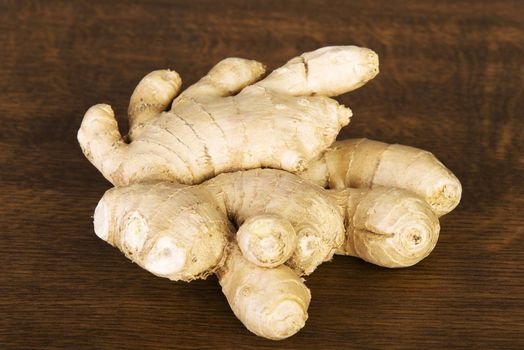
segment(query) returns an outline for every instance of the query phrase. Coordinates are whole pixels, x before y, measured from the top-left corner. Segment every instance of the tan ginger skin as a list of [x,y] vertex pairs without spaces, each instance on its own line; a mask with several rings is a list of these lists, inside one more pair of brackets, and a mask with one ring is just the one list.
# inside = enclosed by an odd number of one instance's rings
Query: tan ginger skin
[[[335,252],[356,256],[381,266],[398,267],[412,265],[428,255],[436,244],[439,232],[439,221],[428,204],[419,197],[401,189],[393,188],[327,190],[288,172],[271,169],[256,169],[222,174],[200,185],[187,186],[166,182],[146,183],[114,188],[106,192],[95,210],[95,231],[99,237],[117,247],[134,262],[156,275],[174,280],[189,281],[216,272],[228,300],[237,317],[254,333],[272,339],[280,339],[291,335],[302,328],[307,317],[309,293],[299,276],[311,274],[322,262],[330,260]],[[243,251],[235,247],[234,229],[230,224],[230,220],[247,236],[256,237],[254,244],[246,244]],[[265,264],[249,258],[262,249],[265,256],[272,256],[286,265],[276,265],[272,268],[264,268]],[[291,232],[294,239],[286,240],[286,230]],[[277,277],[286,279],[278,282]]]
[[312,273],[322,262],[330,260],[334,253],[355,256],[384,267],[406,267],[417,263],[431,252],[437,241],[440,229],[438,217],[451,211],[460,201],[461,187],[455,176],[429,152],[409,147],[362,139],[334,142],[339,130],[350,122],[351,111],[330,98],[360,87],[378,73],[378,57],[372,50],[354,46],[324,47],[298,56],[257,82],[264,72],[263,64],[234,57],[221,61],[203,78],[176,97],[182,83],[177,72],[165,70],[149,73],[138,85],[131,98],[129,109],[130,133],[125,139],[120,135],[113,112],[108,105],[95,105],[87,111],[78,134],[78,139],[85,155],[116,187],[107,191],[95,209],[94,224],[97,236],[119,249],[134,262],[156,275],[174,280],[189,281],[216,273],[233,312],[251,332],[270,339],[284,339],[298,332],[304,325],[311,296],[301,277]]
[[294,172],[303,170],[308,161],[320,155],[335,139],[341,128],[349,123],[352,112],[329,97],[350,91],[362,85],[378,73],[378,57],[372,50],[352,46],[323,48],[294,58],[262,80],[255,82],[264,72],[264,66],[259,62],[237,58],[229,58],[220,62],[202,79],[175,98],[181,86],[181,80],[177,72],[165,70],[155,71],[147,75],[139,84],[132,95],[129,108],[129,143],[125,143],[119,132],[112,109],[107,105],[95,105],[86,113],[77,137],[85,155],[113,185],[119,186],[146,180],[167,180],[187,184],[197,184],[220,173],[264,167],[276,168]]

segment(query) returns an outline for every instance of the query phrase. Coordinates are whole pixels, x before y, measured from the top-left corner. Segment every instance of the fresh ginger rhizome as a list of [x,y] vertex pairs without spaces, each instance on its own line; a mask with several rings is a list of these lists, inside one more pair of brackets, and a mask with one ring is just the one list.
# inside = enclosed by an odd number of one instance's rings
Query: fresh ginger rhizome
[[106,192],[95,210],[94,225],[97,236],[120,249],[129,259],[153,274],[173,280],[189,281],[216,273],[233,312],[251,332],[270,339],[283,339],[296,333],[304,326],[311,295],[302,278],[337,254],[356,256],[375,264],[387,267],[406,267],[417,263],[431,252],[437,241],[440,229],[438,217],[450,212],[460,201],[461,186],[456,177],[430,153],[407,146],[391,145],[365,139],[334,142],[340,129],[348,124],[352,111],[331,98],[362,86],[378,73],[378,57],[372,50],[354,46],[323,47],[294,58],[261,80],[265,70],[260,62],[230,57],[220,62],[202,79],[178,95],[182,81],[176,72],[167,70],[154,71],[143,78],[133,93],[128,110],[130,130],[124,142],[110,105],[96,105],[87,110],[77,137],[85,155],[115,187]]

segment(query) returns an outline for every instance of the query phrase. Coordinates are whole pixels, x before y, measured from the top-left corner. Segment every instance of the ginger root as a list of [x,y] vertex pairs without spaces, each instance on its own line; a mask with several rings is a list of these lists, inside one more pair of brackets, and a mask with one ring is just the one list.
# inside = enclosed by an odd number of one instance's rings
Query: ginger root
[[95,105],[87,111],[78,134],[78,139],[85,155],[109,181],[118,186],[149,180],[168,180],[186,184],[196,184],[224,172],[264,167],[276,168],[294,172],[303,170],[306,163],[321,154],[335,139],[341,128],[349,123],[352,112],[334,100],[327,97],[350,91],[364,84],[378,73],[378,57],[372,50],[353,46],[323,48],[294,58],[261,81],[254,83],[264,72],[264,67],[259,62],[237,58],[229,58],[220,62],[202,79],[175,98],[181,86],[181,79],[176,72],[167,70],[155,71],[149,74],[139,83],[132,96],[129,107],[129,143],[125,142],[119,132],[114,113],[109,105]]
[[233,246],[224,265],[218,270],[217,274],[222,290],[235,314],[251,332],[269,339],[277,340],[286,338],[296,333],[304,326],[308,316],[307,312],[311,298],[311,294],[301,278],[288,267],[283,265],[268,269],[256,265],[246,260],[237,247]]
[[[272,169],[255,169],[220,175],[199,185],[187,186],[166,182],[145,183],[113,188],[107,191],[98,204],[94,217],[95,231],[100,238],[117,247],[131,260],[157,276],[186,281],[205,277],[214,272],[218,273],[224,291],[237,317],[254,333],[273,339],[287,337],[303,326],[309,301],[309,293],[298,276],[311,274],[322,262],[330,260],[335,252],[359,257],[376,264],[389,267],[399,267],[412,265],[427,256],[435,246],[439,231],[438,220],[427,203],[418,197],[404,190],[391,188],[326,190],[291,173]],[[254,230],[267,233],[271,237],[284,229],[296,235],[293,242],[283,242],[293,247],[292,254],[284,253],[279,244],[267,244],[264,239],[254,240],[238,247],[237,241],[242,242],[243,230]],[[259,252],[275,257],[287,266],[275,263],[268,269],[267,262],[249,258]],[[268,310],[259,301],[272,304],[276,314],[263,314]],[[236,234],[229,220],[240,228]],[[274,306],[284,301],[291,306]]]
[[[382,186],[402,188],[417,194],[427,202],[438,216],[446,215],[457,206],[460,200],[462,191],[460,183],[453,173],[448,169],[429,152],[412,147],[395,144],[391,145],[366,139],[353,139],[336,142],[324,152],[320,158],[309,163],[308,169],[300,174],[303,177],[311,180],[324,187],[333,188],[344,188],[348,187],[361,188],[371,188],[377,186]],[[397,176],[391,174],[402,174]]]
[[188,281],[216,274],[232,310],[247,329],[260,336],[277,340],[292,336],[304,326],[311,295],[302,278],[312,273],[321,263],[331,260],[334,254],[351,255],[381,266],[393,268],[410,266],[425,258],[435,247],[440,229],[438,218],[455,208],[461,197],[461,186],[457,178],[429,152],[409,147],[362,139],[334,142],[339,130],[348,123],[353,112],[329,98],[360,87],[378,73],[378,57],[372,50],[354,46],[324,47],[295,57],[263,79],[264,67],[260,62],[231,57],[220,62],[203,78],[177,96],[182,83],[177,72],[166,70],[155,71],[143,78],[132,95],[128,111],[130,131],[126,137],[121,137],[112,109],[107,105],[95,105],[87,111],[78,133],[78,140],[85,155],[115,187],[106,192],[94,211],[94,232],[102,239],[121,250],[129,259],[155,275],[177,281]]

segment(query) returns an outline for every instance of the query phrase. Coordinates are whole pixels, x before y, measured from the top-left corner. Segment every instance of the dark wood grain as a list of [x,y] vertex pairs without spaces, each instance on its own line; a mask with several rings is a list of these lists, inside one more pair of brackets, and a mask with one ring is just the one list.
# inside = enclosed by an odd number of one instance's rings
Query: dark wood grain
[[[524,348],[524,11],[524,1],[178,1],[115,1],[0,1],[0,301],[0,349],[224,349],[237,347],[246,349],[447,348]],[[340,137],[365,137],[417,146],[434,152],[461,180],[465,189],[461,205],[442,220],[441,240],[433,254],[414,268],[388,271],[352,258],[338,257],[307,278],[313,295],[307,326],[295,337],[276,343],[251,335],[232,314],[214,278],[183,285],[157,278],[127,261],[119,252],[95,237],[90,220],[94,207],[109,185],[82,155],[75,134],[86,108],[103,101],[113,105],[125,130],[126,103],[137,81],[150,70],[169,67],[180,72],[187,87],[223,57],[238,56],[257,59],[274,68],[298,53],[333,44],[356,44],[373,48],[381,57],[381,74],[365,87],[338,99],[352,107],[356,117]]]

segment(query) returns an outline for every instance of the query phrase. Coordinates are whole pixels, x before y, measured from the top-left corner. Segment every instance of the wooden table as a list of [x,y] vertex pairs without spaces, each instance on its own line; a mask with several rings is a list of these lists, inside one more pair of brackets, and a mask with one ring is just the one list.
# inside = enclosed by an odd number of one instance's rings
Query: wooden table
[[[524,19],[524,1],[353,1],[157,1],[138,3],[134,1],[0,1],[0,349],[243,349],[454,348],[524,348]],[[320,268],[306,280],[313,294],[307,325],[298,335],[277,344],[249,333],[233,315],[214,277],[188,284],[171,282],[148,274],[94,235],[91,216],[95,205],[109,185],[81,153],[75,135],[84,112],[96,102],[112,103],[125,130],[126,103],[137,81],[150,70],[167,67],[176,68],[187,85],[199,79],[214,63],[227,56],[254,58],[274,68],[299,53],[325,45],[355,44],[372,48],[381,56],[381,74],[365,87],[338,99],[351,106],[356,116],[340,137],[363,137],[411,145],[433,151],[461,180],[465,191],[459,208],[442,219],[441,239],[432,255],[412,269],[386,270],[353,258],[339,257]]]

